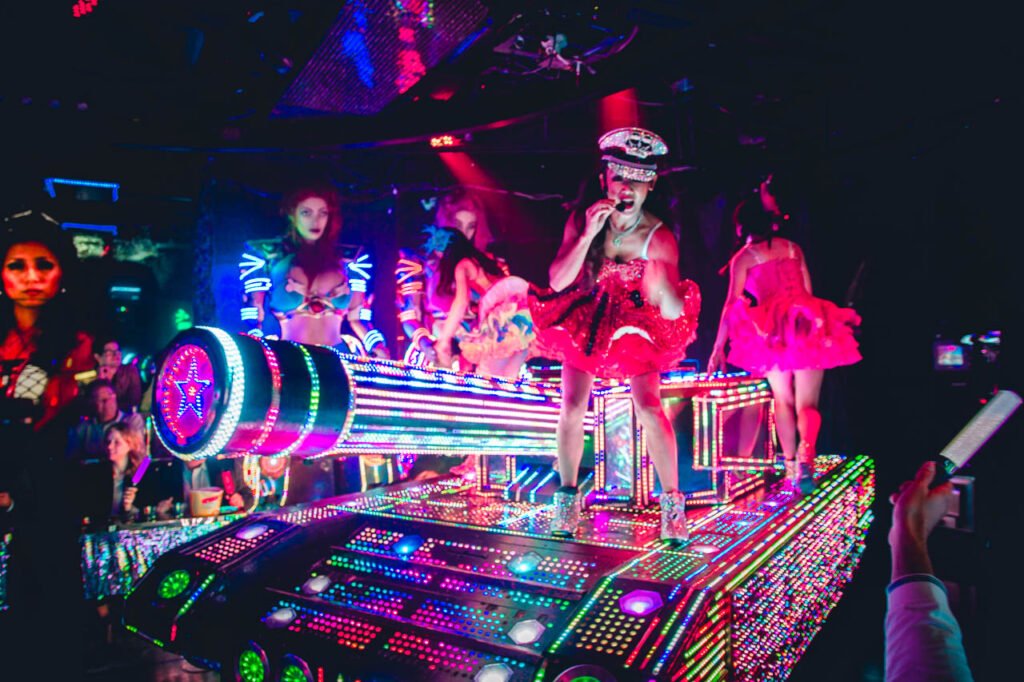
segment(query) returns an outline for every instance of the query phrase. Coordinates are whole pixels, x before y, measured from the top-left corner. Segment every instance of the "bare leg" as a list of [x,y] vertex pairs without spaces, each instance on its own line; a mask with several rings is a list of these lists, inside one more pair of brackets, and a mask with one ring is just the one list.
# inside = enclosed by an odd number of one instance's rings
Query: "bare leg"
[[816,453],[816,445],[821,424],[821,417],[818,405],[824,371],[807,369],[794,371],[795,397],[795,404],[797,423],[797,429],[801,440],[799,451],[802,458],[812,458]]
[[776,427],[785,460],[795,460],[796,452],[796,425],[795,404],[793,384],[793,372],[789,371],[785,372],[772,370],[765,373],[772,390],[775,410]]
[[638,420],[645,430],[647,441],[647,448],[652,460],[663,491],[667,492],[678,490],[678,475],[677,446],[673,429],[663,409],[660,397],[660,375],[657,371],[630,378],[632,397]]
[[584,429],[583,424],[594,376],[568,365],[563,365],[561,376],[562,380],[562,401],[557,429],[558,467],[562,486],[575,487],[577,483],[580,463],[583,455]]

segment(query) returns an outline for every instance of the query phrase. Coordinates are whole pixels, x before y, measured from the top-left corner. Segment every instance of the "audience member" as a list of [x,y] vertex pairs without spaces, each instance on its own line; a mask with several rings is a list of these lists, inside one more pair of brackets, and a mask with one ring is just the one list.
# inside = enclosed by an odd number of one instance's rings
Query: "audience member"
[[141,375],[136,365],[132,363],[124,364],[120,344],[116,339],[108,335],[101,335],[96,337],[93,346],[93,355],[97,364],[97,377],[111,382],[117,397],[117,408],[126,415],[138,411],[142,398],[143,389]]
[[105,444],[112,467],[113,482],[112,517],[124,520],[136,520],[140,509],[147,506],[155,506],[158,517],[167,518],[173,505],[173,498],[157,499],[159,494],[153,476],[146,476],[150,461],[145,447],[144,434],[128,422],[120,421],[109,426],[105,435]]
[[950,609],[946,588],[934,573],[927,547],[928,536],[948,510],[953,495],[952,484],[948,482],[930,489],[936,471],[934,462],[926,462],[919,469],[914,479],[904,482],[889,499],[894,505],[892,527],[889,534],[889,543],[892,549],[892,567],[891,582],[887,589],[888,607],[886,618],[886,680],[894,682],[955,682],[972,680],[963,645],[959,626]]
[[107,430],[115,423],[125,421],[140,434],[145,432],[145,424],[141,415],[137,413],[127,414],[119,409],[117,395],[113,385],[108,379],[97,379],[88,386],[86,397],[87,414],[69,433],[67,448],[67,456],[71,459],[85,459],[103,457],[107,451],[105,442]]

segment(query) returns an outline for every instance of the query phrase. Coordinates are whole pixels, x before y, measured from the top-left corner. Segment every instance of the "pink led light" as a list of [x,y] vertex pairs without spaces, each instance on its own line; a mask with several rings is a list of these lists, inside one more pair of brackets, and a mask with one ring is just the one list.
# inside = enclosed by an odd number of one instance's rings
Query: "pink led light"
[[638,616],[646,616],[661,608],[664,603],[659,593],[647,590],[633,590],[619,599],[619,607],[621,611],[628,614]]

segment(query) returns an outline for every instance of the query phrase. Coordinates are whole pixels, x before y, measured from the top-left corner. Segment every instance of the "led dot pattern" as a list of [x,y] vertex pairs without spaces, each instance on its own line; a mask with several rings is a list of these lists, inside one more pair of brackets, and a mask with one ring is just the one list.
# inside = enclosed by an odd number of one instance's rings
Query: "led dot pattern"
[[240,539],[233,534],[221,538],[192,552],[193,556],[218,565],[226,562],[252,550],[270,539],[278,532],[276,528],[270,526],[267,531],[256,537],[249,539]]
[[380,626],[357,618],[337,615],[321,611],[293,602],[281,600],[264,617],[264,622],[279,608],[292,608],[298,615],[285,629],[290,632],[308,634],[320,639],[331,641],[339,646],[355,650],[364,650],[383,631]]
[[163,599],[172,599],[182,594],[188,587],[191,581],[191,577],[187,570],[180,569],[167,574],[160,582],[157,592],[158,596]]

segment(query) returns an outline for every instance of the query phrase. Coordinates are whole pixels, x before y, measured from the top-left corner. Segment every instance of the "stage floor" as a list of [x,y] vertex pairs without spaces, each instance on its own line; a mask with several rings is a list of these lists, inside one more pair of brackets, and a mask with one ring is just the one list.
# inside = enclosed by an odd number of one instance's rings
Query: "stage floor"
[[[165,555],[129,599],[126,621],[130,628],[170,649],[222,666],[228,677],[261,667],[268,679],[425,680],[474,680],[478,682],[685,679],[784,680],[838,601],[862,553],[874,494],[874,463],[867,457],[822,456],[816,461],[818,488],[805,497],[778,483],[733,502],[688,510],[691,539],[674,546],[659,541],[659,509],[636,511],[609,506],[586,509],[577,537],[563,541],[549,536],[550,505],[478,493],[474,482],[452,477],[403,484],[247,519]],[[168,599],[159,591],[175,570],[189,586]]]

